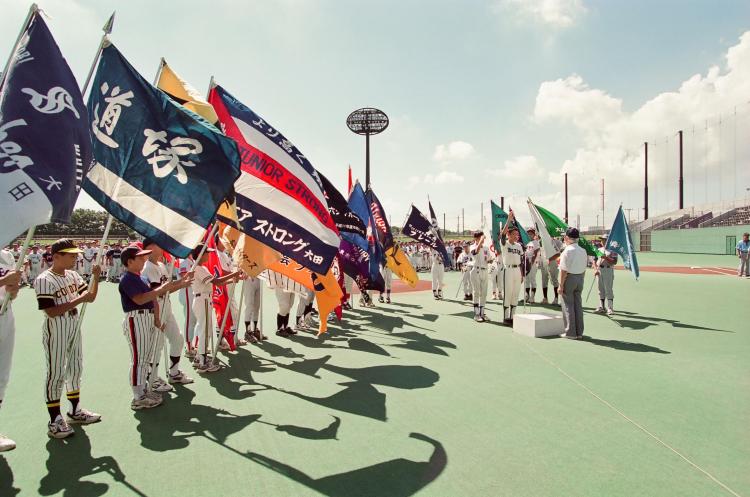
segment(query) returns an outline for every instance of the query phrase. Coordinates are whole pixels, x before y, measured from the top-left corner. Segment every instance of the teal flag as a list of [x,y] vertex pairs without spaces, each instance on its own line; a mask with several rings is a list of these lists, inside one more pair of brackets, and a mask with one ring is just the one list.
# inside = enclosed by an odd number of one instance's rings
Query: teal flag
[[614,222],[605,245],[606,249],[612,252],[619,254],[626,269],[630,270],[637,280],[639,277],[639,267],[625,216],[621,206],[620,207]]
[[[491,231],[492,241],[495,248],[499,253],[499,240],[500,234],[509,216],[505,211],[492,201],[491,202]],[[530,242],[531,238],[525,230],[515,218],[513,224],[519,231],[521,239],[521,242],[524,246]]]

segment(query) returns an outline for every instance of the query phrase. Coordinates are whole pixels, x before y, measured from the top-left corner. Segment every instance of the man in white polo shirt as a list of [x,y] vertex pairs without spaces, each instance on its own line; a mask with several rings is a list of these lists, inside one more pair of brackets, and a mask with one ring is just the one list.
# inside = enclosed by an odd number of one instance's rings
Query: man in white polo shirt
[[563,322],[565,330],[565,338],[574,339],[582,339],[584,327],[582,301],[582,295],[585,273],[587,266],[587,255],[584,249],[578,245],[579,231],[575,228],[568,228],[564,238],[565,248],[561,255],[559,268],[561,273],[559,292],[562,296],[562,304]]

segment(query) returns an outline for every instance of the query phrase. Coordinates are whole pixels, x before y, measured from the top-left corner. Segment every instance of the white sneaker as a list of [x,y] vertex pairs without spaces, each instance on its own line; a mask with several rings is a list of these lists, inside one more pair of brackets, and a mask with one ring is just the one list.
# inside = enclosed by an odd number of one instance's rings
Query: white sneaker
[[101,415],[87,410],[79,408],[75,413],[67,413],[68,422],[71,424],[82,424],[84,425],[96,423],[101,421]]
[[168,380],[170,384],[190,384],[194,382],[194,380],[186,375],[182,371],[178,371],[175,375],[169,375],[169,380]]
[[74,434],[74,431],[63,418],[61,415],[58,415],[54,422],[48,422],[48,437],[53,438],[60,439],[65,438]]
[[559,302],[557,297],[553,300],[552,305],[559,305]]
[[482,316],[478,315],[477,314],[474,318],[475,321],[478,322],[483,322]]
[[144,395],[145,396],[156,402],[158,403],[156,404],[160,404],[163,402],[163,398],[161,394],[157,392],[153,391],[146,391]]
[[614,312],[613,308],[608,308],[606,312],[607,315],[613,315],[614,313]]
[[596,308],[594,312],[600,314],[605,313],[605,309],[602,307],[600,306]]
[[197,352],[195,348],[192,348],[185,351],[185,357],[190,358],[192,358],[191,359],[195,357]]
[[161,402],[158,401],[146,395],[144,395],[137,399],[133,399],[131,403],[131,409],[134,410],[148,409],[159,406]]
[[173,387],[160,377],[157,377],[157,379],[153,381],[151,387],[153,391],[161,393],[169,392],[173,390]]
[[541,302],[541,304],[545,304],[543,305],[549,304],[548,300],[547,298],[543,298]]
[[16,448],[16,443],[12,440],[4,435],[0,434],[0,452],[4,452],[12,450]]

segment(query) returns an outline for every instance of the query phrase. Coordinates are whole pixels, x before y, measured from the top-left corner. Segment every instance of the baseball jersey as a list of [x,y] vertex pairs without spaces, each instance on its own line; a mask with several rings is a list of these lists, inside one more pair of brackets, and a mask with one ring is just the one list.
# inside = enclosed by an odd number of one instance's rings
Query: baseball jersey
[[217,255],[222,269],[225,273],[229,273],[233,272],[233,263],[232,259],[226,252],[217,250]]
[[433,249],[430,252],[432,259],[433,264],[437,264],[442,265],[444,264],[443,258],[441,253]]
[[[15,270],[15,262],[13,256],[11,252],[7,250],[0,250],[0,277],[4,276],[11,271]],[[0,286],[0,303],[4,300],[6,292],[5,286]]]
[[[169,271],[163,262],[154,263],[149,260],[147,260],[144,265],[143,269],[141,272],[141,276],[149,285],[151,289],[153,289],[166,283],[170,280]],[[171,307],[171,302],[167,294],[166,298],[160,298],[159,301],[160,305],[164,305],[168,311]]]
[[471,254],[469,253],[462,252],[459,256],[457,260],[457,262],[470,269],[473,265],[473,258]]
[[613,267],[617,264],[617,260],[618,256],[616,252],[612,252],[603,248],[601,249],[605,256],[609,257],[614,259],[614,262],[610,263],[610,262],[600,257],[599,263],[599,267],[604,268],[609,268]]
[[192,288],[195,296],[210,298],[212,294],[212,281],[214,277],[205,266],[200,265],[195,268],[194,277],[192,284]]
[[27,254],[27,260],[29,263],[31,267],[36,269],[41,267],[42,259],[42,254],[38,252],[37,253],[31,252]]
[[56,274],[49,269],[41,273],[34,281],[34,287],[37,298],[38,308],[43,310],[67,303],[72,301],[85,291],[89,286],[77,272],[70,270],[65,270],[63,275]]
[[480,247],[475,243],[473,243],[470,248],[470,252],[473,256],[474,263],[472,267],[479,269],[486,269],[487,267],[488,261],[492,260],[488,248],[484,245]]
[[509,242],[505,237],[501,242],[501,252],[505,267],[520,266],[522,262],[522,258],[524,253],[522,245],[518,242],[514,243]]
[[535,252],[540,248],[540,244],[539,240],[531,240],[526,247],[526,251],[525,255],[529,262],[534,261],[535,256]]
[[96,249],[89,247],[88,247],[84,249],[83,253],[84,257],[87,262],[93,262],[94,258],[96,257],[97,251]]

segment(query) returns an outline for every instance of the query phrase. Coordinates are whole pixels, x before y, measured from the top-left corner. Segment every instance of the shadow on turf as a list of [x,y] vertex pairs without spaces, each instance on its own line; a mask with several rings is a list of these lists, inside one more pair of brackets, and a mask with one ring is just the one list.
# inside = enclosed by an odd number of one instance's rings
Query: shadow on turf
[[244,453],[217,441],[220,445],[237,454],[324,495],[336,497],[346,497],[354,495],[361,497],[375,496],[406,497],[413,495],[427,486],[441,474],[447,465],[448,460],[446,451],[439,441],[418,433],[410,433],[410,437],[430,444],[434,448],[428,460],[421,462],[398,458],[346,472],[319,478],[314,478],[295,467],[257,453],[251,452]]
[[[581,341],[595,345],[626,351],[665,354],[671,354],[671,352],[666,350],[640,343],[628,342],[616,340],[607,340],[595,338],[585,335]],[[560,339],[563,337],[555,336],[549,336],[540,338],[546,340],[553,340]]]
[[9,464],[4,456],[0,456],[0,495],[9,497],[13,497],[20,493],[20,489],[13,486],[14,480],[14,476]]
[[[614,317],[610,316],[610,319],[624,328],[640,330],[659,324],[671,324],[673,327],[683,329],[705,331],[712,331],[728,333],[735,333],[735,331],[706,327],[684,323],[678,320],[664,318],[645,316],[633,312],[625,311],[616,311]],[[624,315],[635,319],[626,319],[618,318],[618,315]]]
[[57,494],[62,491],[64,497],[97,497],[113,491],[108,484],[89,481],[84,480],[87,476],[99,473],[107,473],[117,482],[129,489],[131,494],[146,496],[143,492],[128,482],[125,475],[121,470],[116,460],[110,456],[94,458],[91,453],[91,444],[84,427],[76,426],[74,436],[62,440],[50,439],[46,446],[49,455],[46,463],[47,473],[40,481],[38,493],[43,496]]

